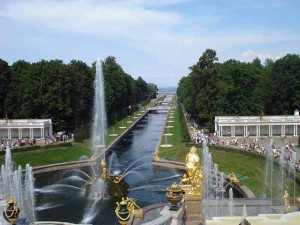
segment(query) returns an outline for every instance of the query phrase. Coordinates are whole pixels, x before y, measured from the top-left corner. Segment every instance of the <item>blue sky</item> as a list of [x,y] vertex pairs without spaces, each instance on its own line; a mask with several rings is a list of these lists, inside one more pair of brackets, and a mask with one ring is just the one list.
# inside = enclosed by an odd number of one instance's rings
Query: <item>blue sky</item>
[[243,61],[250,61],[255,57],[276,59],[288,53],[300,53],[300,1],[254,0],[229,0],[223,1],[212,0],[208,1],[196,0],[64,0],[0,0],[0,58],[12,63],[20,59],[32,62],[42,59],[61,59],[67,63],[73,59],[83,60],[89,64],[98,58],[103,59],[107,56],[114,55],[125,71],[134,77],[141,76],[148,82],[152,82],[162,86],[176,86],[180,78],[188,74],[188,67],[196,63],[199,57],[206,48],[211,48],[215,49],[221,62],[234,58]]

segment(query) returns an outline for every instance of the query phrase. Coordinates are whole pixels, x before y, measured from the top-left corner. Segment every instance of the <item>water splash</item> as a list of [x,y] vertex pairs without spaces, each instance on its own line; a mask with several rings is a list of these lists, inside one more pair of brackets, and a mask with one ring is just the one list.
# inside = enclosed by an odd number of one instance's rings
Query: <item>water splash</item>
[[231,187],[229,190],[229,216],[233,216],[234,214],[234,206],[235,208],[234,203],[233,194],[233,190]]
[[164,178],[155,179],[150,182],[159,182],[171,179],[178,177],[182,177],[181,176],[180,174],[178,174]]
[[105,151],[105,145],[107,129],[107,123],[105,105],[105,101],[104,82],[102,70],[102,64],[100,60],[98,59],[96,63],[96,75],[94,83],[95,96],[94,97],[94,108],[93,115],[94,113],[92,132],[92,149],[94,153],[95,156],[102,156]]
[[39,206],[35,208],[36,211],[40,211],[54,208],[59,207],[64,205],[66,204],[60,204],[46,203],[46,204]]
[[106,187],[105,181],[101,179],[97,179],[91,187],[89,194],[88,199],[91,199],[91,202],[86,206],[83,218],[81,222],[85,224],[91,223],[95,217],[96,217],[100,210],[98,206],[101,200],[107,195],[105,185]]
[[143,185],[145,186],[141,186],[130,189],[130,191],[143,190],[153,190],[157,188],[158,190],[158,188],[160,189],[164,189],[165,192],[166,190],[166,188],[164,186],[160,185]]
[[142,160],[143,159],[147,158],[148,157],[152,157],[152,155],[147,155],[145,156],[140,158],[135,161],[128,166],[122,174],[123,175],[134,165],[138,162]]

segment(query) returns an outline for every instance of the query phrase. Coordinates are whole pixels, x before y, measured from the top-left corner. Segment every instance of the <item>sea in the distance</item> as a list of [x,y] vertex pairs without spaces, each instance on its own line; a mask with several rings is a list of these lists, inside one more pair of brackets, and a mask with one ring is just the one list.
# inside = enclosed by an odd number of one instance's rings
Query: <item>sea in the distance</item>
[[158,87],[158,92],[172,92],[176,93],[177,87]]

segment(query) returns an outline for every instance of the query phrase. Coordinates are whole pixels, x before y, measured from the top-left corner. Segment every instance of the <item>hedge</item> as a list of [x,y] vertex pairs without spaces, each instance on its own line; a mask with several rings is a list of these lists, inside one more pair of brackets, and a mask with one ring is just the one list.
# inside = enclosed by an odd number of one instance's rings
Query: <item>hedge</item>
[[[66,143],[62,143],[50,145],[40,146],[32,146],[16,148],[15,148],[10,151],[14,154],[15,153],[19,153],[35,151],[46,149],[59,148],[67,147],[71,147],[72,145],[71,141]],[[0,151],[0,155],[5,155],[6,152],[4,151]]]
[[191,139],[188,128],[187,129],[187,124],[183,113],[183,109],[182,106],[180,106],[178,111],[179,115],[180,124],[181,130],[182,142],[190,142],[191,140]]

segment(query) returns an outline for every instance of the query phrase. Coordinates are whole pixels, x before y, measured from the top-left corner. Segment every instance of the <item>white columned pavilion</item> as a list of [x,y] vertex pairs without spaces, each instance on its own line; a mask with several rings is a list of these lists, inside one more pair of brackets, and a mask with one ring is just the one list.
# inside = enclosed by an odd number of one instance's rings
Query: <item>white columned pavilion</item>
[[300,133],[299,125],[300,127],[300,116],[295,111],[295,115],[266,116],[215,116],[215,131],[219,137],[228,136],[236,137],[237,136],[245,137],[252,136],[260,137],[261,136],[270,136],[268,137],[277,136],[298,136]]
[[45,137],[52,136],[53,132],[52,127],[52,120],[50,119],[7,119],[3,120],[0,120],[0,138],[2,137],[6,137],[9,139],[18,138],[16,139],[29,138],[44,139]]

